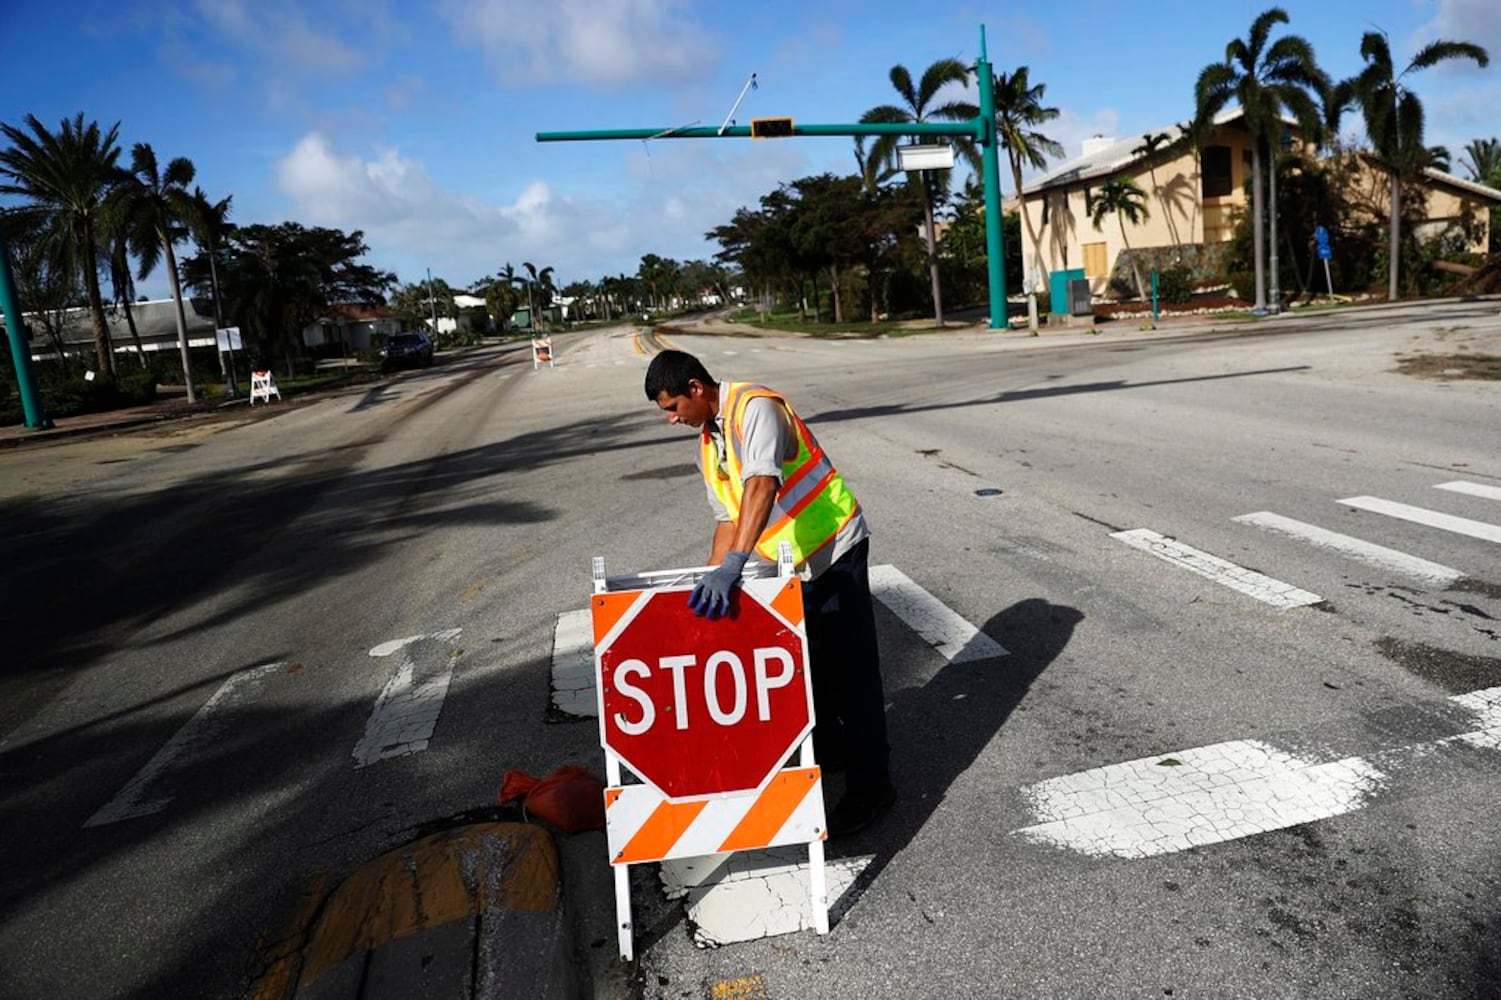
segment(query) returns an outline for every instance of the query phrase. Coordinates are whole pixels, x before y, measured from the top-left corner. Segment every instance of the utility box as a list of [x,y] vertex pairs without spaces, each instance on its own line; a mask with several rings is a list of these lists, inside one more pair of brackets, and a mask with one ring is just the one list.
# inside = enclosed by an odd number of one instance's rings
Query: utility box
[[1071,316],[1093,316],[1092,296],[1088,279],[1081,277],[1068,281],[1068,311]]
[[1085,278],[1085,271],[1081,269],[1051,271],[1049,279],[1050,311],[1054,314],[1064,315],[1069,313],[1071,301],[1069,296],[1070,282]]

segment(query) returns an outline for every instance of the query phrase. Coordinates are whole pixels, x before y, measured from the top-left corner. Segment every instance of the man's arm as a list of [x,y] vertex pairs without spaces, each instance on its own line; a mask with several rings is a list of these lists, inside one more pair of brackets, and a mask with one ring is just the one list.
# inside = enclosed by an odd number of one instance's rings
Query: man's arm
[[753,552],[757,541],[765,529],[780,482],[775,476],[754,476],[745,480],[741,503],[739,520],[734,522],[717,522],[713,537],[709,565],[718,565],[729,551]]

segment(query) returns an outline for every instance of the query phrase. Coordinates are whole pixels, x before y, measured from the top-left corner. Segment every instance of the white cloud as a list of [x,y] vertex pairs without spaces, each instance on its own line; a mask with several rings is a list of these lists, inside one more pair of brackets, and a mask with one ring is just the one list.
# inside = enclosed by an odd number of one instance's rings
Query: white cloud
[[708,32],[687,15],[685,0],[553,0],[544,4],[530,0],[445,0],[438,9],[451,24],[458,43],[481,47],[495,72],[512,84],[536,84],[561,80],[614,84],[638,81],[677,83],[705,78],[715,65],[718,50]]
[[[1120,114],[1115,108],[1101,108],[1086,115],[1069,109],[1062,109],[1059,117],[1045,125],[1041,131],[1064,147],[1065,154],[1063,160],[1051,161],[1045,170],[1051,170],[1082,155],[1084,140],[1098,136],[1116,139],[1129,137],[1121,129]],[[1024,181],[1043,172],[1024,168]],[[1009,181],[1003,179],[1003,185],[1009,189]]]
[[263,56],[274,74],[280,75],[289,71],[300,74],[341,75],[360,69],[366,62],[365,55],[342,41],[338,34],[317,30],[307,19],[304,13],[284,0],[256,0],[252,9],[242,0],[198,0],[197,9],[207,24],[218,33],[221,43],[253,50]]
[[681,259],[708,258],[718,248],[704,241],[704,232],[729,220],[738,207],[754,204],[781,181],[807,171],[806,158],[793,147],[766,143],[663,141],[644,148],[602,155],[622,160],[612,174],[623,182],[623,190],[612,193],[593,186],[578,193],[538,179],[525,184],[504,204],[441,188],[422,163],[389,148],[368,157],[336,150],[324,136],[315,132],[302,138],[277,164],[277,186],[293,203],[291,215],[309,224],[364,231],[372,262],[412,281],[426,266],[456,285],[465,285],[512,262],[530,261],[554,268],[563,282],[635,271],[641,255],[650,252]]
[[[1418,36],[1419,44],[1441,38],[1452,41],[1470,42],[1486,48],[1492,59],[1501,59],[1501,5],[1492,0],[1436,0],[1434,17],[1419,29]],[[1464,66],[1473,68],[1473,63],[1465,61]]]

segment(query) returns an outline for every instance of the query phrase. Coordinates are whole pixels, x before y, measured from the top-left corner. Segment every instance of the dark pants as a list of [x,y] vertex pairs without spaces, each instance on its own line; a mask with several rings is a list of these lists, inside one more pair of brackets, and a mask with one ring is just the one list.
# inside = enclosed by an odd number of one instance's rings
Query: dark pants
[[816,579],[803,585],[816,718],[815,753],[821,757],[844,758],[848,789],[878,789],[889,783],[889,760],[883,688],[868,575],[868,538],[838,559]]

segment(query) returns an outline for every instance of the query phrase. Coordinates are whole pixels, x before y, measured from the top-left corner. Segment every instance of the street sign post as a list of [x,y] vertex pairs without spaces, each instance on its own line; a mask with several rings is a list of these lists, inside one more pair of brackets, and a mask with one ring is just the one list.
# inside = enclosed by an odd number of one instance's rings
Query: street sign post
[[821,934],[829,930],[822,850],[826,832],[820,771],[813,758],[811,735],[814,719],[800,579],[793,575],[790,548],[786,544],[777,576],[745,580],[733,596],[729,615],[715,620],[697,618],[686,603],[693,585],[710,567],[606,578],[601,557],[594,560],[595,595],[591,598],[601,742],[606,758],[606,835],[615,876],[620,954],[627,961],[633,954],[628,865],[794,844],[808,844],[813,927]]
[[1332,258],[1332,250],[1327,229],[1320,224],[1315,230],[1315,238],[1318,256],[1322,261],[1326,276],[1326,285],[1329,295],[1333,297],[1332,280],[1328,261]]

